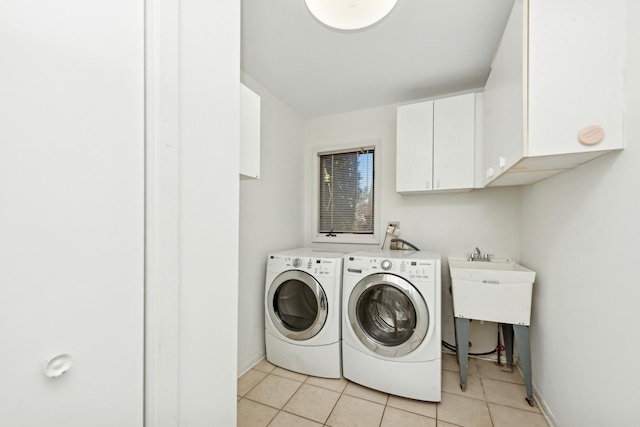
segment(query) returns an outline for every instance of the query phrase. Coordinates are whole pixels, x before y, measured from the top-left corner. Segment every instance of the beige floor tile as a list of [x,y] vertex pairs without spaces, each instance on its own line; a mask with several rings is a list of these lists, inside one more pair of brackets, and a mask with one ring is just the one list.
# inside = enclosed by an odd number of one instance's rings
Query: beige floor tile
[[309,376],[305,383],[316,386],[341,393],[345,388],[349,382],[344,378],[336,379],[324,378]]
[[[447,370],[459,372],[459,366],[457,360],[456,355],[447,353],[442,353],[442,367]],[[478,375],[477,365],[476,364],[477,359],[469,356],[468,361],[468,375]]]
[[304,418],[299,416],[282,411],[280,411],[269,425],[269,427],[322,427],[322,424]]
[[311,385],[303,384],[286,404],[282,410],[322,423],[324,423],[333,409],[340,396],[340,393]]
[[437,412],[437,420],[462,426],[485,427],[491,427],[492,423],[487,404],[486,402],[468,397],[460,396],[444,392],[442,395],[442,402],[438,405]]
[[303,382],[309,377],[306,375],[291,371],[278,367],[276,367],[271,373],[279,376],[291,379],[296,381]]
[[436,420],[433,418],[429,418],[424,416],[390,407],[387,406],[384,412],[380,427],[436,427]]
[[518,409],[492,403],[489,403],[489,409],[493,421],[494,427],[509,427],[516,426],[539,427],[548,427],[546,420],[541,413],[535,413]]
[[495,403],[521,409],[532,412],[540,412],[537,407],[531,407],[526,400],[526,390],[524,385],[489,379],[484,378],[482,382],[487,402]]
[[237,394],[240,396],[244,396],[254,387],[268,375],[263,372],[251,369],[246,373],[238,380],[237,387]]
[[448,355],[451,356],[455,356],[455,351],[453,351],[449,350],[443,346],[442,349],[442,353],[441,351],[442,356]]
[[473,357],[469,357],[468,360],[468,375],[478,375],[477,363],[479,359],[477,359]]
[[273,375],[269,375],[252,389],[245,397],[254,401],[268,405],[275,408],[281,409],[293,395],[301,385],[303,383],[286,378]]
[[383,405],[366,400],[343,394],[340,398],[326,423],[327,426],[336,427],[378,427],[381,421],[384,409]]
[[276,366],[272,364],[265,358],[264,358],[253,367],[252,369],[268,373],[272,372],[276,367]]
[[442,371],[442,390],[446,392],[463,396],[484,400],[485,398],[480,377],[472,375],[467,375],[467,386],[465,391],[462,391],[460,384],[460,376],[458,372],[448,371]]
[[382,404],[386,404],[388,398],[388,394],[375,390],[368,388],[352,382],[349,382],[345,388],[343,393],[348,395],[365,399],[373,402]]
[[436,418],[437,408],[437,404],[432,402],[425,402],[392,395],[390,395],[387,404],[387,406],[418,414],[432,418]]
[[517,368],[510,369],[507,365],[499,366],[492,362],[478,359],[477,364],[478,373],[481,378],[486,378],[520,384],[525,384]]
[[455,355],[443,353],[442,356],[442,366],[443,370],[447,370],[452,371],[459,372],[459,368],[456,357]]
[[278,412],[278,410],[247,399],[241,399],[237,405],[237,427],[266,427]]
[[437,423],[437,427],[461,427],[461,426],[454,424],[449,423],[439,420],[437,420],[436,423]]

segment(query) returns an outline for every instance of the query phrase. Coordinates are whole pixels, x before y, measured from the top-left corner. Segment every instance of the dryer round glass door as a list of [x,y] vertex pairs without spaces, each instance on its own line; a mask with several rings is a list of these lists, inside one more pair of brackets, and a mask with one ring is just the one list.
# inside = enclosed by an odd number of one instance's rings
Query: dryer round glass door
[[409,353],[418,347],[426,336],[429,326],[429,313],[428,308],[420,292],[408,281],[392,274],[374,274],[364,278],[354,287],[348,302],[348,319],[352,329],[360,341],[373,352],[387,357],[398,357]]
[[326,322],[328,311],[326,294],[321,286],[313,276],[301,271],[292,270],[284,272],[277,276],[271,284],[267,298],[267,309],[272,322],[281,334],[290,339],[301,341],[314,337],[322,328]]

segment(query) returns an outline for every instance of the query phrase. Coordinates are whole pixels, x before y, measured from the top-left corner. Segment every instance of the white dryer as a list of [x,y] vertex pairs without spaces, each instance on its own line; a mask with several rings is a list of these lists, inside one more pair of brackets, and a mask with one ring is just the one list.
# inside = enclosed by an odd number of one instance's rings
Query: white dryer
[[341,292],[344,252],[332,252],[304,248],[270,254],[267,260],[267,266],[265,296],[265,335],[267,360],[276,365],[286,369],[308,375],[330,378],[341,378]]
[[342,335],[343,371],[344,377],[364,386],[395,395],[421,400],[437,402],[441,400],[441,328],[440,321],[441,299],[441,255],[433,252],[399,251],[370,251],[348,254],[345,258],[343,281],[343,320]]

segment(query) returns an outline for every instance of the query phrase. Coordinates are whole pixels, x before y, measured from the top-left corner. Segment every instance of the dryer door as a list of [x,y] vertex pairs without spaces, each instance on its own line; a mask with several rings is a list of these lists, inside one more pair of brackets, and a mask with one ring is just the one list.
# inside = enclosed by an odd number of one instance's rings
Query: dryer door
[[289,339],[301,341],[309,339],[316,335],[322,328],[326,321],[328,312],[327,297],[322,287],[314,277],[302,271],[292,270],[282,273],[275,278],[270,287],[267,298],[267,310],[271,320],[280,333]]
[[420,292],[408,281],[398,276],[380,273],[371,275],[364,278],[354,287],[348,302],[348,310],[349,322],[355,334],[364,345],[376,354],[389,357],[398,357],[409,353],[418,347],[426,336],[429,326],[429,313],[428,308]]

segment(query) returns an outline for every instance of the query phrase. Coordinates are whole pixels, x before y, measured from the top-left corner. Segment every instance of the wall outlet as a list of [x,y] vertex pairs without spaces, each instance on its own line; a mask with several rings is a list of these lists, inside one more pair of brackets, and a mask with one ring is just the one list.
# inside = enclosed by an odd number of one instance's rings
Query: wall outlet
[[399,221],[389,221],[388,224],[386,233],[394,235],[399,233],[400,223]]

